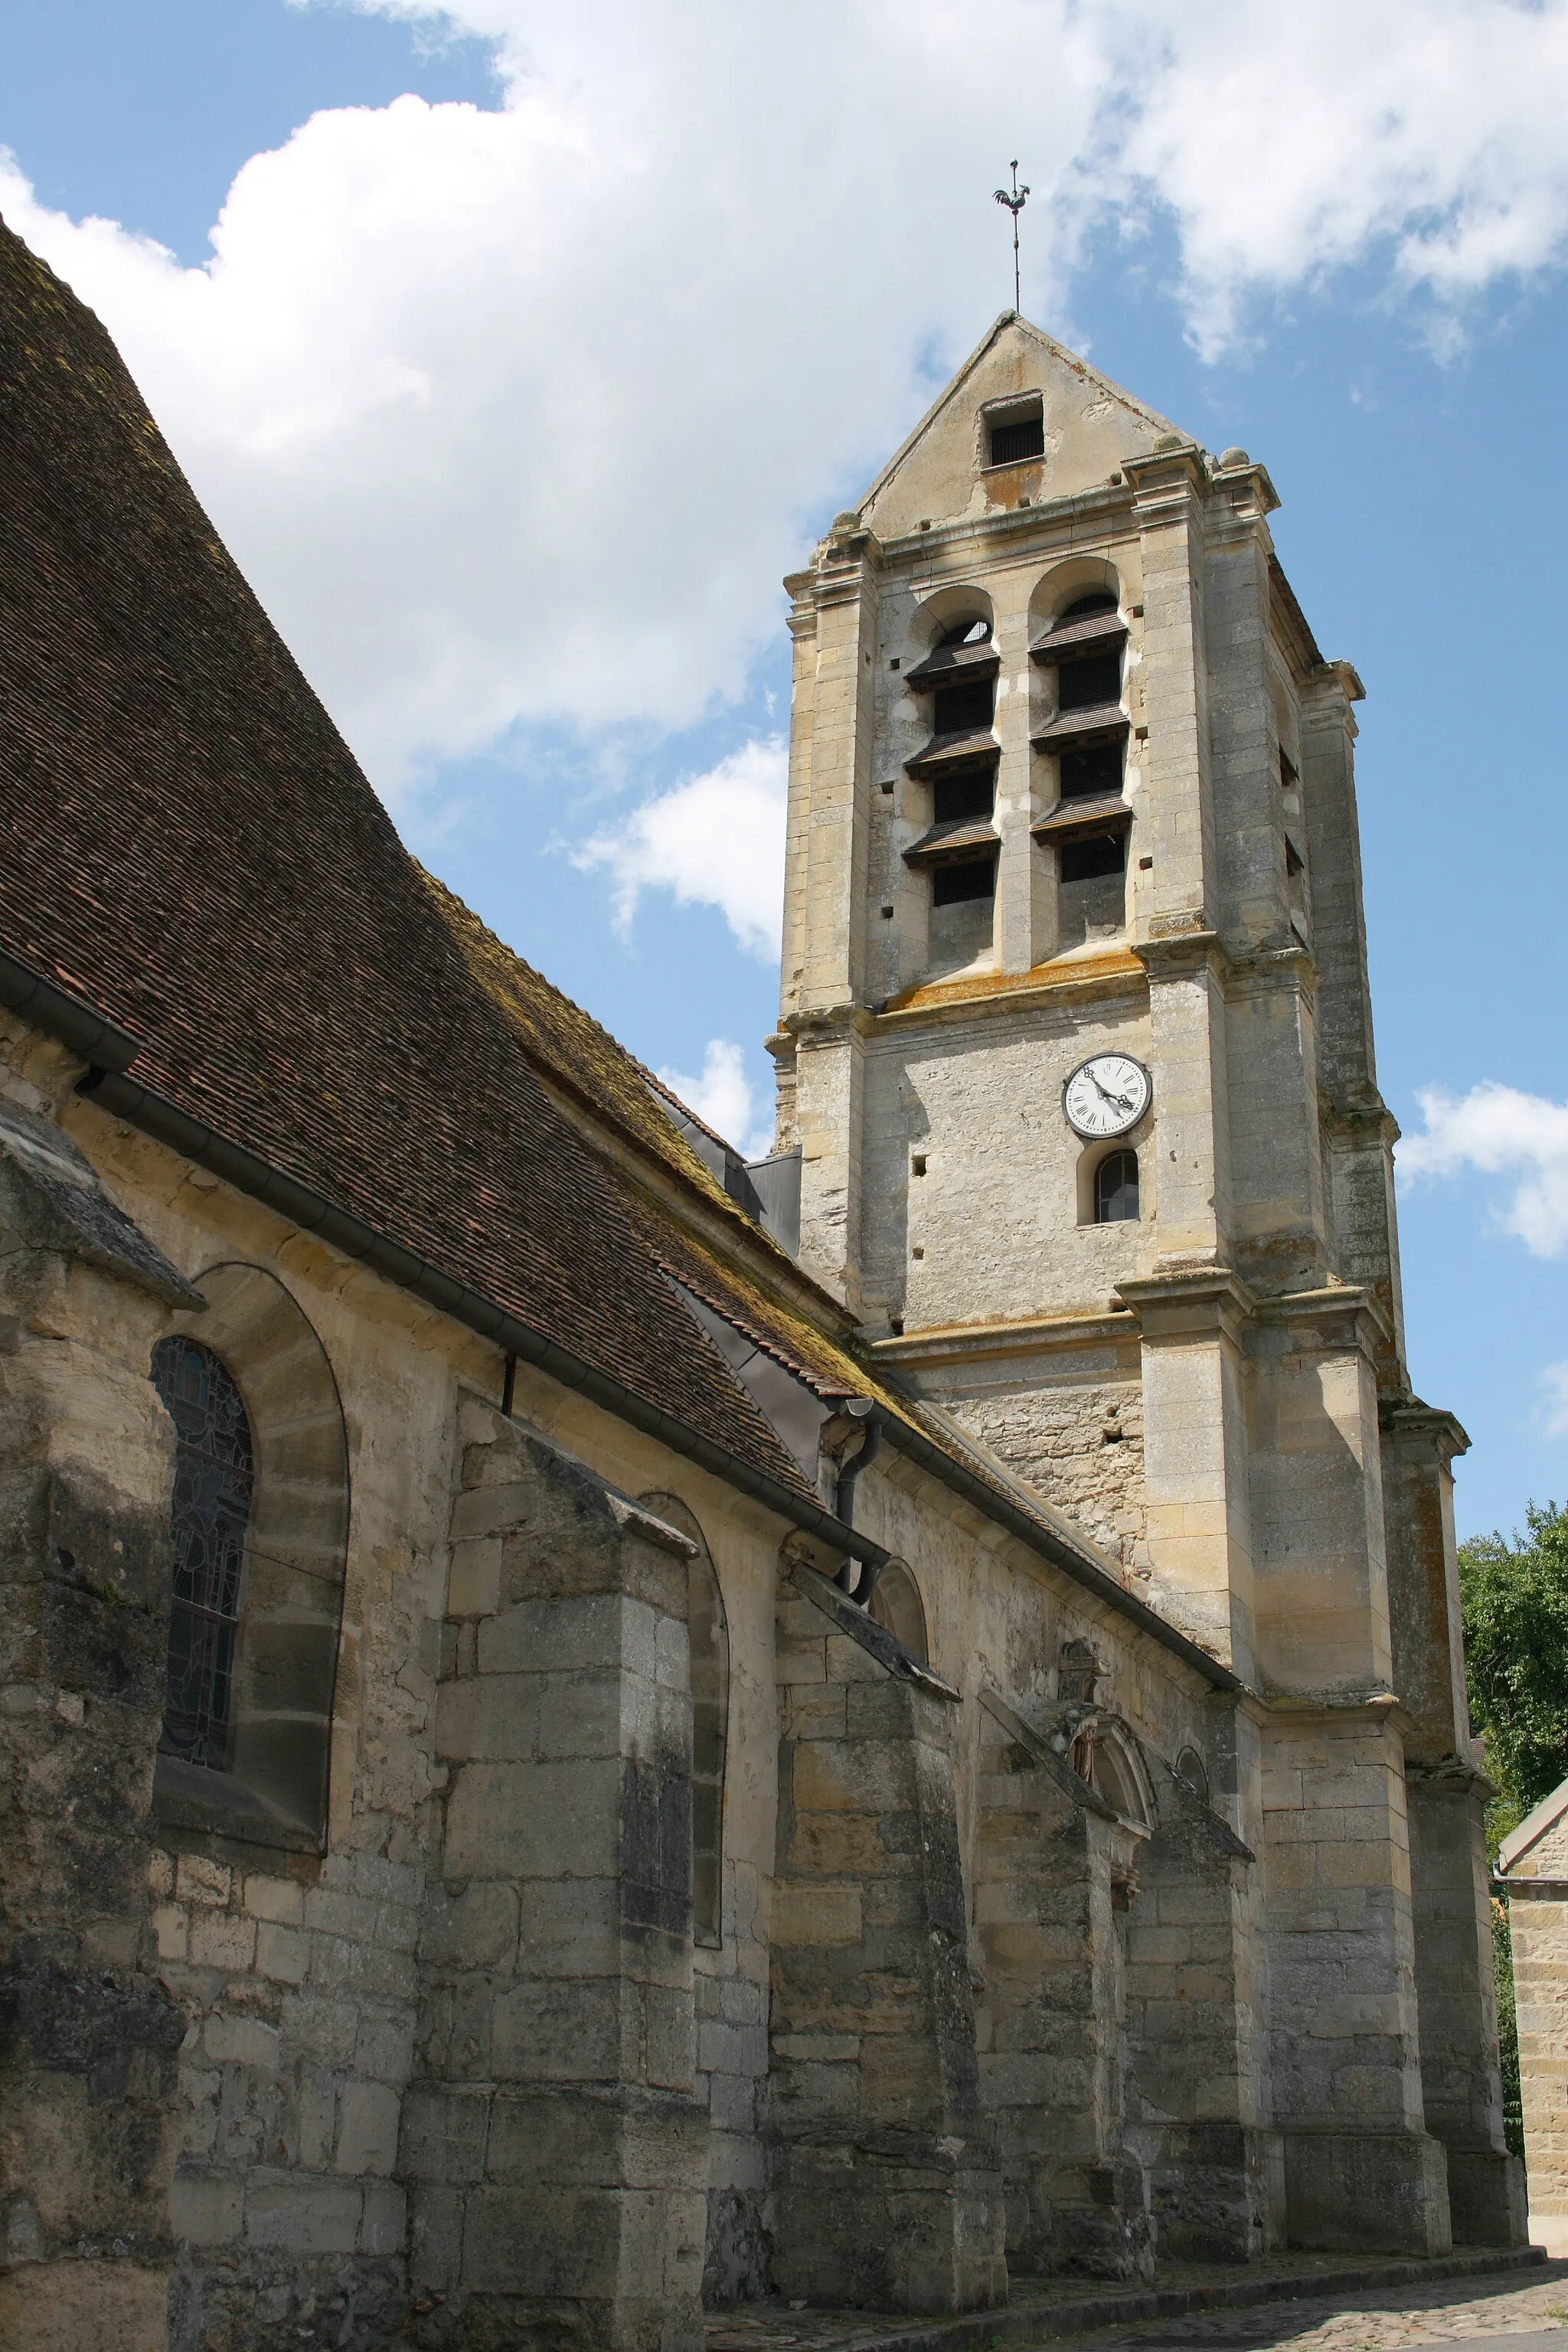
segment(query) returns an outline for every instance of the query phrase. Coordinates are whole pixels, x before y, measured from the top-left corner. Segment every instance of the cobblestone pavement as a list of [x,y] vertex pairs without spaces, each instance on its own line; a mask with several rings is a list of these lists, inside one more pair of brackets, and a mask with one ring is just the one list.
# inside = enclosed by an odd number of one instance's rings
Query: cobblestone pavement
[[[1563,2331],[1568,2352],[1568,2261],[1466,2278],[1451,2276],[1394,2286],[1344,2285],[1343,2273],[1355,2258],[1285,2256],[1268,2267],[1281,2284],[1278,2300],[1107,2325],[1103,2303],[1118,2291],[1085,2281],[1016,2282],[1008,2310],[963,2331],[969,2345],[1004,2345],[1012,2352],[1066,2344],[1075,2352],[1397,2352],[1409,2346]],[[947,2330],[941,2322],[805,2309],[772,2301],[710,2316],[706,2352],[903,2352],[906,2346],[938,2352]],[[1247,2281],[1245,2268],[1183,2266],[1163,2271],[1152,2291],[1212,2288]],[[1313,2294],[1313,2275],[1337,2273],[1335,2290]],[[1518,2352],[1547,2352],[1546,2347],[1520,2347]]]
[[1452,2279],[1324,2299],[1292,2299],[1240,2309],[1194,2313],[1181,2319],[1152,2320],[1125,2328],[1095,2330],[1072,2337],[1073,2352],[1174,2352],[1177,2347],[1214,2347],[1219,2352],[1394,2352],[1406,2346],[1563,2330],[1568,2325],[1568,2261],[1500,2278]]

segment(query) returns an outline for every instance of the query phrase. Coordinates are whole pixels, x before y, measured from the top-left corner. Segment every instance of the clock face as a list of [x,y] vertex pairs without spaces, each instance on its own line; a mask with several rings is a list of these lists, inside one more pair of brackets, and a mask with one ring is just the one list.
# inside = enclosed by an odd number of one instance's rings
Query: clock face
[[1082,1137],[1098,1139],[1121,1135],[1133,1128],[1147,1109],[1152,1097],[1152,1080],[1143,1065],[1122,1054],[1106,1054],[1090,1057],[1068,1076],[1063,1091],[1063,1108],[1069,1126]]

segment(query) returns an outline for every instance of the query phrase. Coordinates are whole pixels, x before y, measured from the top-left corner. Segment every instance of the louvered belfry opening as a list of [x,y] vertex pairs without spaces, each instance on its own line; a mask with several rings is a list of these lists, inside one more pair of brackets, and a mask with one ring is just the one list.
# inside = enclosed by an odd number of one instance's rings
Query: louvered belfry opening
[[[1108,649],[1089,649],[1078,658],[1063,659],[1058,667],[1058,708],[1063,713],[1116,704],[1121,693],[1121,653],[1119,646]],[[1117,613],[1117,599],[1107,592],[1097,592],[1077,599],[1059,615],[1058,626]]]
[[939,689],[933,697],[933,732],[937,737],[984,731],[993,725],[994,684],[988,678],[965,682]]
[[994,898],[996,856],[994,851],[984,856],[939,864],[932,868],[932,908]]
[[1120,740],[1065,749],[1058,755],[1059,797],[1063,800],[1110,797],[1121,793],[1123,772],[1123,744]]
[[975,765],[936,779],[932,787],[932,821],[935,825],[974,820],[983,822],[993,817],[994,804],[995,773],[994,765]]

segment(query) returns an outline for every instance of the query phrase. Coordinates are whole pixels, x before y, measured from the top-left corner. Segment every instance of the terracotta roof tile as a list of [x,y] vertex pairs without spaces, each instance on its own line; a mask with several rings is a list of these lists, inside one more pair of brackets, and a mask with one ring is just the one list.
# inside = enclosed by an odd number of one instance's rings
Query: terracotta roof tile
[[[516,1018],[502,1017],[427,882],[200,509],[99,320],[9,231],[0,227],[0,782],[6,851],[0,864],[0,947],[78,992],[143,1041],[132,1075],[155,1095],[296,1179],[773,1478],[807,1495],[795,1464],[663,1279],[616,1172],[590,1151],[540,1082]],[[593,1025],[552,992],[531,1008],[541,1055],[593,1060]],[[648,1102],[649,1143],[696,1161]]]

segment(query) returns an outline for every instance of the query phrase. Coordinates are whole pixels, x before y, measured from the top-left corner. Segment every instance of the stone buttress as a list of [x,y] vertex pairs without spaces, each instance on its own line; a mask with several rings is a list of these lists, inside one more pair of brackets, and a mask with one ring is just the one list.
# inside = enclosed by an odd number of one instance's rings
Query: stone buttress
[[980,2097],[965,1907],[947,1717],[955,1697],[811,1568],[798,1564],[781,1583],[779,1606],[780,1820],[773,1918],[772,2063],[769,2089],[773,2276],[784,2294],[822,2304],[920,2311],[983,2308],[1006,2301],[1003,2207],[993,2132]]
[[413,2188],[411,2278],[416,2294],[442,2296],[440,2336],[616,2352],[693,2352],[700,2345],[705,2118],[697,2104],[691,1892],[691,1731],[686,1572],[690,1539],[607,1491],[600,1480],[476,1401],[466,1406],[436,1746],[447,1772],[440,1854],[426,1923],[418,2063],[405,2108],[401,2168]]
[[6,2237],[0,2279],[0,2339],[40,2352],[136,2352],[163,2342],[174,2252],[168,2204],[179,2131],[174,2073],[186,2020],[157,1976],[148,1882],[151,1780],[163,1697],[170,1583],[169,1502],[174,1434],[145,1372],[172,1307],[195,1301],[189,1286],[110,1202],[89,1167],[49,1119],[7,1099],[0,1107],[0,1570],[6,1706],[0,1725],[0,2218]]

